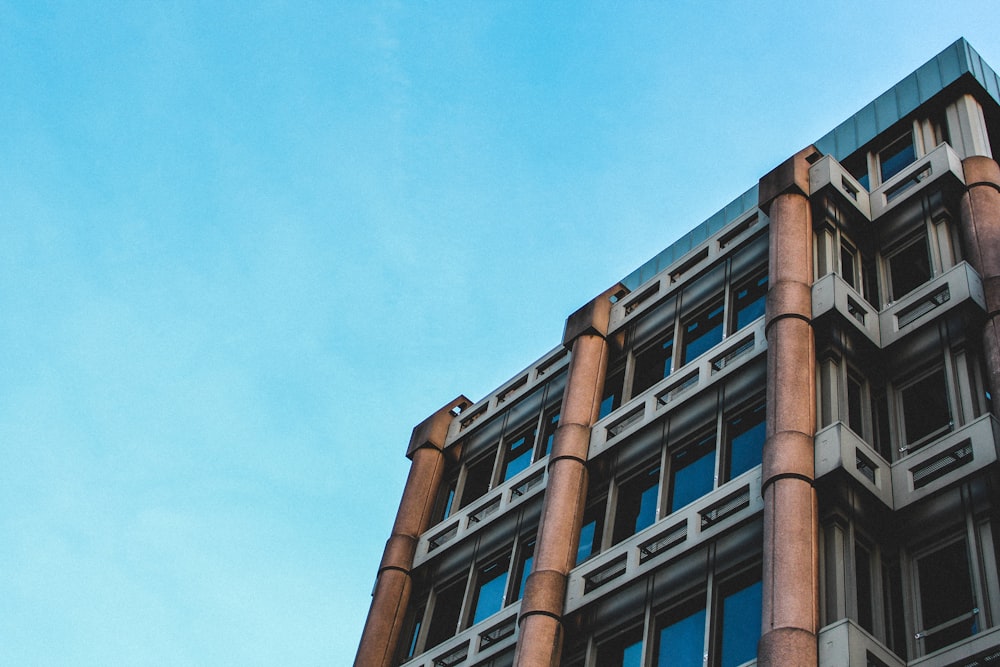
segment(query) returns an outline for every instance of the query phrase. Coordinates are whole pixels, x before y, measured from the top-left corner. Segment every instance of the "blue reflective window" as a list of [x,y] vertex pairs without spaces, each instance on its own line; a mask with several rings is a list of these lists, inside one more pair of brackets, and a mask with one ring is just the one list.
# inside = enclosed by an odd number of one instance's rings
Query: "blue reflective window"
[[558,425],[560,414],[557,410],[546,416],[543,434],[544,442],[544,449],[539,458],[547,456],[551,453],[556,431]]
[[714,487],[715,455],[715,434],[713,433],[673,453],[671,466],[670,511],[676,511],[711,491]]
[[883,183],[890,179],[916,160],[916,155],[912,135],[908,133],[878,153],[881,173],[881,179]]
[[585,512],[580,534],[576,563],[578,564],[600,551],[603,530],[604,508],[604,502],[599,502],[589,506]]
[[642,667],[642,634],[641,629],[635,629],[601,644],[598,649],[597,664],[601,667]]
[[476,589],[472,624],[476,624],[502,609],[504,605],[504,596],[507,580],[507,559],[494,562],[480,569],[476,581]]
[[658,465],[624,482],[619,487],[615,516],[613,542],[617,543],[653,524],[656,520],[656,507],[659,487],[660,469]]
[[768,277],[765,273],[752,279],[735,290],[734,299],[735,318],[734,322],[736,331],[764,315],[767,290],[768,286]]
[[719,631],[721,638],[721,655],[719,661],[720,667],[734,667],[752,659],[756,656],[757,644],[760,636],[761,618],[761,582],[758,580],[742,588],[724,596],[722,600],[721,627]]
[[642,667],[642,642],[640,641],[632,644],[624,648],[621,663],[622,667]]
[[672,370],[673,346],[673,337],[655,343],[637,354],[633,381],[632,396],[636,396],[670,374]]
[[597,523],[596,519],[592,519],[584,524],[581,528],[580,538],[577,553],[576,563],[581,563],[592,555]]
[[599,419],[609,414],[620,405],[622,395],[624,379],[624,370],[619,371],[608,374],[602,394],[602,399],[599,411]]
[[533,556],[535,547],[535,540],[533,539],[524,544],[522,548],[521,561],[521,570],[518,587],[515,600],[521,599],[523,597],[526,581],[530,573],[533,560]]
[[728,421],[726,427],[728,466],[728,479],[734,478],[760,464],[762,459],[762,452],[766,433],[765,412],[765,404],[762,404]]
[[502,479],[506,481],[529,467],[532,461],[535,431],[532,429],[512,438],[506,443],[504,467]]
[[658,639],[658,667],[702,667],[703,663],[705,623],[705,610],[701,608],[677,620],[671,620],[659,630]]
[[724,319],[724,306],[721,298],[684,324],[684,338],[680,364],[685,364],[703,354],[722,340]]

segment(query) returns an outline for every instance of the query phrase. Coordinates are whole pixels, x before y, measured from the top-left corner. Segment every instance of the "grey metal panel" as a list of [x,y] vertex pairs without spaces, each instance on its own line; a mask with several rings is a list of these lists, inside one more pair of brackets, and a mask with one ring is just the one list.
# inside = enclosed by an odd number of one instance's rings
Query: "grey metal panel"
[[[837,139],[836,132],[840,131],[845,126],[842,125],[834,132],[829,133],[819,140],[813,143],[822,154],[838,154],[838,142],[843,140]],[[850,129],[851,134],[853,132],[853,123]]]
[[[856,149],[858,145],[856,128],[853,122],[843,123],[834,131],[836,138],[835,148],[832,150],[825,150],[823,154],[835,153],[844,155],[848,155]],[[822,147],[816,146],[822,150]]]
[[880,133],[885,130],[896,122],[901,116],[896,100],[895,87],[876,98],[874,102],[877,129]]
[[943,88],[943,85],[939,63],[936,58],[930,60],[919,68],[915,72],[922,102],[927,100]]
[[707,225],[701,224],[691,230],[688,235],[691,247],[693,248],[704,242],[708,237]]
[[915,109],[925,100],[920,97],[916,73],[914,72],[905,78],[898,84],[894,88],[896,95],[898,109],[906,113]]
[[[876,123],[875,102],[871,102],[860,110],[854,117],[856,126],[858,146],[862,145],[875,137],[878,133],[878,129]],[[836,159],[841,159],[847,155],[836,155]]]
[[967,61],[965,55],[965,48],[966,44],[963,40],[959,40],[951,45],[935,57],[939,64],[943,86],[955,80],[967,70]]

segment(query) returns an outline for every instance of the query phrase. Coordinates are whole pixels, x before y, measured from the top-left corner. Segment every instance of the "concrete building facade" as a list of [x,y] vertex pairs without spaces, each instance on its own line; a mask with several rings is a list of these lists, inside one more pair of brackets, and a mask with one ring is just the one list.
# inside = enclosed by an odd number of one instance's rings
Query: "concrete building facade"
[[476,404],[461,395],[416,427],[406,453],[413,463],[376,580],[356,666],[450,667],[525,666],[611,667],[779,665],[969,667],[1000,663],[1000,324],[1000,105],[1000,79],[961,39],[825,136],[762,176],[758,184],[568,318],[561,344]]

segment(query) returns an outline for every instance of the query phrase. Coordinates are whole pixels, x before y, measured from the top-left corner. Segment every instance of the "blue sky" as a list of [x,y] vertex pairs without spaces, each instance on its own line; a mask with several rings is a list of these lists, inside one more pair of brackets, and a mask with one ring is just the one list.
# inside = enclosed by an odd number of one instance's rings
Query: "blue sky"
[[460,392],[476,400],[559,343],[564,317],[752,185],[762,173],[842,120],[962,35],[995,67],[1000,66],[1000,5],[994,2],[810,3],[685,2],[633,3],[371,2],[56,3],[0,1],[0,489],[0,665],[347,665],[353,659],[377,565],[407,471],[405,449],[412,427]]

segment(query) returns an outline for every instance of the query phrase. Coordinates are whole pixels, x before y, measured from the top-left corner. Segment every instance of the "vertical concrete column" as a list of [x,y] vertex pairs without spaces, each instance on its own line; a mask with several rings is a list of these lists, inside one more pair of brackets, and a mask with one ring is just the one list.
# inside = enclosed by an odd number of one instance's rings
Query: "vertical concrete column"
[[406,455],[412,462],[390,538],[387,542],[379,568],[371,605],[354,663],[355,667],[387,667],[393,663],[403,620],[406,613],[411,591],[411,571],[419,535],[428,528],[435,501],[439,491],[445,464],[444,445],[455,408],[463,409],[472,404],[465,396],[460,396],[414,428]]
[[963,161],[967,190],[961,200],[961,233],[966,257],[982,278],[987,312],[987,317],[982,334],[983,348],[994,415],[1000,417],[1000,166],[992,159],[982,156],[972,156]]
[[568,573],[574,566],[586,500],[588,477],[586,466],[592,425],[598,416],[605,378],[608,353],[607,337],[611,307],[610,296],[625,289],[618,284],[570,316],[566,322],[563,343],[572,352],[558,425],[548,466],[548,478],[537,536],[532,570],[526,582],[519,618],[520,632],[514,662],[519,667],[554,667],[560,664],[563,636],[562,617],[566,594]]
[[769,283],[766,312],[767,381],[766,439],[763,452],[762,483],[764,514],[762,636],[758,646],[758,664],[762,667],[805,667],[818,664],[817,641],[819,605],[817,500],[814,485],[814,440],[816,417],[815,343],[811,322],[811,289],[813,278],[813,251],[811,215],[809,201],[809,165],[817,150],[811,147],[795,155],[759,181],[759,206],[770,216]]

